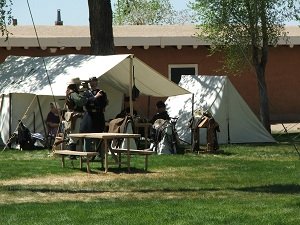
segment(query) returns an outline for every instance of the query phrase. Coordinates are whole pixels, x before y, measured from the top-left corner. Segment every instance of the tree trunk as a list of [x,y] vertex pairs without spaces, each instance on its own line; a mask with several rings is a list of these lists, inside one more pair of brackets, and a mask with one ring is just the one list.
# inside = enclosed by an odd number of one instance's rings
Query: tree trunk
[[270,121],[269,110],[269,103],[267,89],[267,85],[265,79],[265,69],[267,64],[268,58],[269,41],[267,16],[266,10],[267,6],[266,5],[266,1],[260,1],[261,6],[260,7],[260,13],[259,13],[261,21],[262,42],[262,46],[260,49],[260,53],[261,57],[260,59],[260,63],[257,63],[256,70],[258,85],[260,101],[260,112],[261,120],[265,128],[271,133]]
[[91,39],[90,41],[91,47],[90,54],[95,55],[108,55],[115,54],[114,45],[113,34],[112,21],[112,17],[111,0],[88,0],[89,12],[90,34]]
[[261,121],[265,128],[271,133],[270,121],[269,112],[269,103],[267,91],[267,87],[265,79],[265,68],[263,65],[259,64],[260,65],[256,65],[256,71],[258,88],[259,92],[260,112]]

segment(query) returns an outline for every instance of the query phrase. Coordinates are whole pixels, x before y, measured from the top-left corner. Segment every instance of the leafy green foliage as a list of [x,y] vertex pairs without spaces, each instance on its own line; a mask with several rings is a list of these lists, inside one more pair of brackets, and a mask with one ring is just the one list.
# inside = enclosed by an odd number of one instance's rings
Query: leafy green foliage
[[197,15],[198,27],[200,36],[210,41],[213,46],[212,52],[221,51],[225,53],[225,66],[233,71],[239,71],[245,67],[240,65],[248,66],[252,64],[255,68],[259,63],[266,63],[266,53],[268,46],[276,45],[280,36],[285,36],[284,26],[285,22],[293,20],[299,15],[300,9],[299,0],[210,0],[195,0],[195,2],[191,3],[191,7]]
[[9,33],[6,26],[10,24],[12,20],[11,9],[12,4],[12,0],[0,0],[0,25],[1,35],[7,37]]
[[228,73],[237,74],[247,69],[253,69],[257,78],[260,109],[260,115],[261,121],[265,128],[270,132],[269,100],[268,98],[265,72],[268,61],[269,47],[276,45],[281,37],[286,37],[286,33],[284,29],[284,23],[288,21],[293,20],[299,15],[300,9],[299,0],[196,0],[191,4],[191,8],[197,13],[197,20],[200,24],[198,25],[199,33],[198,35],[210,42],[213,47],[211,48],[212,54],[216,52],[221,51],[225,58],[223,70]]
[[121,25],[143,25],[166,24],[183,24],[188,22],[191,20],[191,16],[189,14],[189,10],[176,11],[172,6],[169,0],[129,0],[123,1],[119,0],[115,5],[114,20],[114,24]]

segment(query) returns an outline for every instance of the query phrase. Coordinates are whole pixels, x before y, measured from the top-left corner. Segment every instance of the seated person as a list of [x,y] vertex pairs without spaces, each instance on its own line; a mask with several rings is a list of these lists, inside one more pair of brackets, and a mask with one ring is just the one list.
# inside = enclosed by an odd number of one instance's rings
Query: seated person
[[166,106],[164,102],[162,101],[158,101],[156,104],[157,112],[152,118],[149,122],[153,124],[154,124],[154,123],[157,119],[170,120],[170,117],[167,111],[166,110]]
[[50,105],[50,111],[47,116],[46,120],[46,124],[48,129],[48,134],[49,136],[53,136],[55,137],[57,133],[60,123],[59,106],[57,102],[56,104],[56,108],[54,102],[51,102]]
[[150,138],[153,141],[157,139],[157,130],[154,125],[155,121],[157,121],[159,119],[166,120],[170,120],[170,117],[167,111],[166,110],[166,106],[164,102],[162,101],[158,101],[156,104],[157,113],[155,114],[149,122],[152,124],[152,127],[150,131]]

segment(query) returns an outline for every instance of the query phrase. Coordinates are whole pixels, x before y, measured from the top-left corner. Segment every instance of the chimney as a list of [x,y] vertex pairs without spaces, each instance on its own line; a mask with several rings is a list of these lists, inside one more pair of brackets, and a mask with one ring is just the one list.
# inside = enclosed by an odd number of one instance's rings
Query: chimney
[[17,25],[17,19],[13,18],[12,21],[12,25],[15,26]]
[[63,21],[61,20],[61,16],[60,9],[58,9],[57,12],[57,20],[55,21],[55,25],[63,25]]

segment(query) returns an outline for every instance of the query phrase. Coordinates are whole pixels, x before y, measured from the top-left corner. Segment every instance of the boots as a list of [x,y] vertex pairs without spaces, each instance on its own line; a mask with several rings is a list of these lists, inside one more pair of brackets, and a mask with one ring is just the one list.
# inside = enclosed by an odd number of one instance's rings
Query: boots
[[[76,151],[76,144],[75,143],[71,143],[70,145],[69,143],[69,150],[74,151]],[[72,155],[71,155],[68,157],[72,160],[76,160],[76,156]]]

